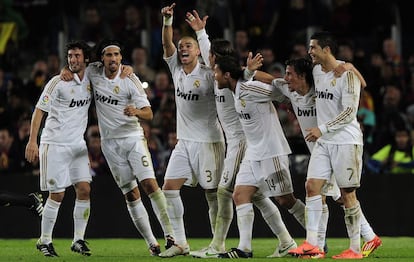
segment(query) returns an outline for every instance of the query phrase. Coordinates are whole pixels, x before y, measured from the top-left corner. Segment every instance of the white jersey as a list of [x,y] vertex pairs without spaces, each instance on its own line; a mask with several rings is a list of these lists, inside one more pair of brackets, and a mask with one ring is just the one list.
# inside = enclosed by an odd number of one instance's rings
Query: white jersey
[[133,136],[143,136],[143,130],[137,117],[133,116],[128,116],[123,113],[126,106],[131,105],[137,108],[141,108],[150,106],[148,99],[140,81],[136,75],[134,74],[123,79],[120,78],[121,69],[119,70],[117,75],[114,79],[110,79],[105,76],[104,67],[96,67],[88,66],[87,72],[93,87],[94,98],[97,110],[98,121],[100,133],[102,139],[121,138]]
[[316,105],[318,126],[323,135],[318,140],[318,142],[334,144],[363,144],[362,132],[356,116],[359,104],[361,84],[357,76],[351,71],[347,71],[339,77],[335,77],[332,71],[326,73],[322,71],[321,65],[316,65],[313,69],[313,73],[315,85]]
[[88,116],[88,111],[91,101],[91,90],[89,82],[85,74],[85,78],[81,81],[76,73],[74,75],[74,80],[65,82],[58,76],[53,77],[46,85],[36,105],[37,108],[48,113],[41,137],[41,143],[67,145],[75,145],[80,143],[84,143],[84,134],[87,126]]
[[[290,101],[295,114],[300,126],[304,138],[307,133],[306,129],[317,126],[317,121],[315,99],[315,91],[313,87],[311,87],[308,93],[303,96],[294,91],[293,92],[289,91],[288,85],[283,81],[278,81],[278,79],[274,79],[272,82],[273,86],[281,91]],[[315,142],[305,141],[311,153]]]
[[245,160],[251,160],[258,161],[278,156],[291,154],[291,150],[285,136],[279,120],[277,112],[272,102],[273,100],[280,101],[284,99],[284,95],[278,90],[272,86],[258,81],[252,81],[238,80],[235,92],[235,106],[246,137],[247,145]]
[[175,89],[175,100],[177,108],[177,138],[197,142],[213,142],[224,141],[223,134],[217,116],[217,110],[215,102],[214,87],[214,78],[213,71],[206,66],[199,63],[197,65],[191,73],[187,74],[183,71],[182,67],[178,62],[177,49],[172,56],[164,59],[168,65],[173,78]]
[[234,94],[230,89],[226,88],[221,90],[217,88],[217,84],[215,81],[216,102],[218,117],[219,119],[226,137],[227,142],[233,140],[237,141],[244,140],[245,137],[242,126],[240,122],[238,114],[235,108]]
[[[235,109],[233,92],[227,88],[223,89],[219,89],[216,81],[214,81],[214,91],[218,117],[224,132],[227,141],[232,140],[239,141],[245,139],[242,127]],[[196,32],[197,38],[204,63],[211,68],[209,59],[209,54],[211,46],[208,35],[204,29]]]

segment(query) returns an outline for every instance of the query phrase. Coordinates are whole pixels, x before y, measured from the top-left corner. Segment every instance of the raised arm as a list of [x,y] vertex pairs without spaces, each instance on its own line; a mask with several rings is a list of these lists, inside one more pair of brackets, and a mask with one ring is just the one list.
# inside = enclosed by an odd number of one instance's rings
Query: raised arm
[[209,16],[205,16],[201,19],[197,11],[193,9],[192,13],[188,12],[187,12],[186,16],[186,20],[185,20],[195,32],[197,36],[197,40],[200,48],[201,56],[203,59],[205,64],[210,67],[212,66],[210,63],[209,59],[209,55],[211,44],[211,43],[205,29],[206,24],[208,17]]
[[164,7],[161,9],[161,13],[163,17],[162,41],[162,42],[164,54],[164,57],[169,57],[173,55],[176,49],[176,48],[173,42],[173,30],[172,26],[173,18],[174,8],[176,4],[174,2],[172,5]]
[[263,57],[261,53],[257,53],[253,58],[253,53],[251,52],[249,52],[248,57],[246,63],[247,66],[244,69],[243,74],[243,78],[246,80],[254,79],[253,78],[257,72],[257,71],[263,64]]
[[268,73],[261,71],[257,70],[254,77],[255,77],[256,80],[269,84],[273,83],[272,82],[275,78],[274,76]]

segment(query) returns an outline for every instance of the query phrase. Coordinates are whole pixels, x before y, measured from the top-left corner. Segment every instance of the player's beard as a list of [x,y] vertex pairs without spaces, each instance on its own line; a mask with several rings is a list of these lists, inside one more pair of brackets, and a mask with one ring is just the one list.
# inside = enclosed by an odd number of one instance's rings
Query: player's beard
[[108,72],[109,70],[112,74],[113,73],[117,72],[119,68],[119,64],[115,62],[113,63],[109,63],[107,69],[108,67]]
[[79,64],[73,64],[75,65],[70,65],[69,68],[72,73],[77,73],[81,71],[83,67]]

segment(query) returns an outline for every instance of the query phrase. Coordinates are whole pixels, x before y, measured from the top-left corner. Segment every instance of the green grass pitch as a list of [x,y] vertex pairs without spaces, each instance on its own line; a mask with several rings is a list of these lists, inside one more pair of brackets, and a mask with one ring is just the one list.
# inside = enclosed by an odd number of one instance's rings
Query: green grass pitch
[[[4,262],[15,261],[112,261],[116,262],[121,261],[152,261],[169,260],[150,256],[145,243],[142,239],[134,239],[88,239],[89,245],[92,251],[92,256],[88,257],[84,257],[70,251],[71,239],[54,239],[54,245],[59,257],[51,258],[44,257],[35,247],[36,239],[0,239],[0,261]],[[414,261],[414,238],[404,237],[382,237],[383,245],[368,258],[362,259],[365,261],[370,261],[383,262],[381,261],[393,262]],[[298,261],[298,258],[291,257],[281,258],[267,258],[265,257],[273,252],[277,243],[277,239],[263,238],[257,238],[252,241],[253,247],[253,258],[248,261],[275,261],[279,262],[290,261]],[[340,252],[348,247],[348,240],[341,238],[328,238],[329,253],[325,261],[334,261],[329,257]],[[209,243],[210,239],[192,238],[188,240],[192,249],[195,250],[205,247]],[[190,256],[180,256],[169,259],[172,261],[201,261]],[[238,243],[238,239],[231,238],[226,241],[227,248],[236,247]],[[304,239],[296,239],[299,245]],[[164,241],[160,239],[160,244],[163,245]]]

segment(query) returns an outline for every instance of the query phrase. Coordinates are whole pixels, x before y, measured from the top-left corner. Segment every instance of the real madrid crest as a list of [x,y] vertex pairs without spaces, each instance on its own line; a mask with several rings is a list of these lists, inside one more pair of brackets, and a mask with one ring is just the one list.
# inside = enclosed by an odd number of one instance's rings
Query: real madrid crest
[[240,98],[240,103],[242,107],[246,107],[246,103],[245,100],[241,99]]
[[336,84],[336,79],[333,79],[331,82],[331,86],[334,87]]
[[115,88],[113,90],[114,93],[119,94],[120,90],[119,86],[115,86]]
[[86,88],[89,93],[91,93],[92,90],[91,85],[87,85],[87,87]]
[[199,80],[195,80],[193,84],[193,87],[197,88],[200,87],[200,81]]

